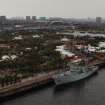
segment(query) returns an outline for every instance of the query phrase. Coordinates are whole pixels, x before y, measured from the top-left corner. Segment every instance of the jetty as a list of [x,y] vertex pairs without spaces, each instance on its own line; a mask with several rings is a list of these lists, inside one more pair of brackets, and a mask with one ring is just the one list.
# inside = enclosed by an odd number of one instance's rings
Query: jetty
[[40,86],[44,85],[53,81],[52,76],[56,73],[54,72],[49,72],[51,73],[39,74],[38,76],[32,77],[25,79],[24,79],[20,82],[18,82],[14,84],[2,87],[0,87],[0,98],[2,98],[8,96],[14,95],[14,94],[29,90],[30,89]]

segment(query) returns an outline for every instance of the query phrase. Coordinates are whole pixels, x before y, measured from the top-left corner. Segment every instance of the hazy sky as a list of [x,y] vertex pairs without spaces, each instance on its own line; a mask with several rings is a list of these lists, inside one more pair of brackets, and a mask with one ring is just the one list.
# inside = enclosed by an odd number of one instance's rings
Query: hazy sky
[[0,15],[6,15],[10,17],[13,16],[24,16],[28,15],[33,16],[31,15],[40,16],[50,16],[54,17],[52,16],[61,17],[77,17],[75,18],[93,17],[100,16],[105,18],[105,0],[0,0]]

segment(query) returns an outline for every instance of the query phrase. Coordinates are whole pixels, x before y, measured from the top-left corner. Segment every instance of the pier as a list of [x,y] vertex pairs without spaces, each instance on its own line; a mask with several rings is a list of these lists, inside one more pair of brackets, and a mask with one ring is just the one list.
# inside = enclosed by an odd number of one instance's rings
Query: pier
[[[27,91],[33,88],[45,85],[49,83],[53,82],[52,76],[57,73],[56,72],[56,71],[52,72],[40,74],[36,74],[38,75],[31,77],[21,80],[21,82],[19,82],[9,85],[2,87],[0,87],[0,98],[2,98],[16,94],[22,92]],[[99,67],[100,68],[104,66],[105,65],[105,61],[101,61],[97,60],[93,62],[89,65],[91,66],[94,65]]]
[[15,84],[3,87],[0,88],[0,98],[6,97],[7,96],[14,95],[14,94],[29,90],[30,89],[40,86],[44,85],[53,81],[52,76],[56,73],[54,72],[49,72],[51,73],[41,74],[37,76],[33,77],[32,77],[25,79],[20,82],[16,83]]

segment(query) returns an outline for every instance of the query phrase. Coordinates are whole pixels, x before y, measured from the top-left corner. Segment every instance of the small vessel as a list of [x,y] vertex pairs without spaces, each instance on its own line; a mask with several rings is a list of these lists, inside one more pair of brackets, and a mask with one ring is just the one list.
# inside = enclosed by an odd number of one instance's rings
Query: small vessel
[[82,65],[82,66],[78,64],[73,64],[70,66],[70,70],[65,72],[60,73],[53,76],[54,81],[56,85],[61,85],[69,83],[76,82],[80,80],[82,80],[89,77],[98,71],[98,67],[96,66],[92,66]]

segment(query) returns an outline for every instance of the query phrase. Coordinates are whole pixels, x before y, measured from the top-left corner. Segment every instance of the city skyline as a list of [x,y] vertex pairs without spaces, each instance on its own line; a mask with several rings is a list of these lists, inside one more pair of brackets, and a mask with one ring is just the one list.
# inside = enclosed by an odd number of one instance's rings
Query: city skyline
[[40,17],[41,16],[52,17],[56,17],[73,18],[85,18],[89,17],[91,18],[100,17],[98,16],[105,18],[105,13],[103,11],[105,8],[104,6],[105,2],[104,0],[77,0],[79,1],[75,0],[45,0],[41,1],[43,0],[26,0],[28,1],[24,0],[0,0],[1,1],[0,6],[0,15],[5,15],[9,17],[20,16],[20,17],[31,16],[36,16]]

